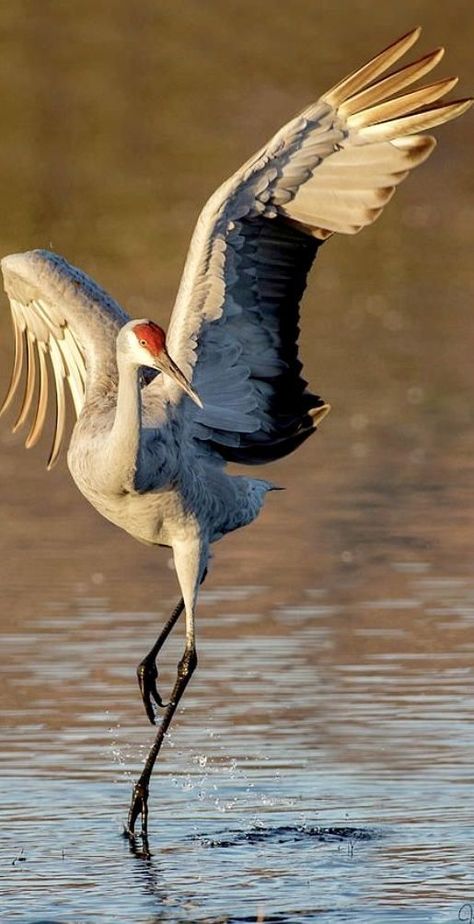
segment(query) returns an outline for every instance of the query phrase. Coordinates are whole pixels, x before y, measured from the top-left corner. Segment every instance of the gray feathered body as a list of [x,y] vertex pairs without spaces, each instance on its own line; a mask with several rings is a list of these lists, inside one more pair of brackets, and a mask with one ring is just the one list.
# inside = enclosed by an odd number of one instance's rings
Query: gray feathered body
[[181,447],[173,437],[172,428],[165,428],[164,432],[143,431],[140,449],[136,461],[120,485],[114,479],[114,459],[109,456],[108,438],[113,424],[115,410],[112,401],[110,408],[98,415],[96,409],[85,406],[74,429],[68,454],[68,467],[79,490],[104,517],[142,542],[172,547],[177,540],[185,540],[189,534],[199,535],[206,544],[212,543],[227,533],[252,522],[259,513],[267,491],[272,489],[271,482],[227,474],[223,468],[210,464],[189,446]]

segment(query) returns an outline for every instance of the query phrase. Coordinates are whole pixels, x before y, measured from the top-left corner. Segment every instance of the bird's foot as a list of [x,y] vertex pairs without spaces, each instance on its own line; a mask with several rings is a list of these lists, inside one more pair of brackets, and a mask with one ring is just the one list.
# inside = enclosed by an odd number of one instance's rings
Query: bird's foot
[[137,858],[141,860],[150,860],[152,856],[149,845],[148,838],[143,836],[139,839],[133,834],[131,834],[124,826],[124,837],[128,839],[130,851]]
[[147,656],[139,665],[137,669],[137,674],[138,682],[146,713],[151,724],[156,724],[156,717],[154,704],[163,709],[167,704],[163,702],[162,698],[157,688],[158,671],[154,657]]
[[148,785],[140,780],[135,785],[133,791],[129,811],[126,831],[125,833],[131,841],[136,839],[135,826],[139,814],[141,818],[141,836],[144,844],[147,844],[147,839],[148,833],[147,829],[148,813]]

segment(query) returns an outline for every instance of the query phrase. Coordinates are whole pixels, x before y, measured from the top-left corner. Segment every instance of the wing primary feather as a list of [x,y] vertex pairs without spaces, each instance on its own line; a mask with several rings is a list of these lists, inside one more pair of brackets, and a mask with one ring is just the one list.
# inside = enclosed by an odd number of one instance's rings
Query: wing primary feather
[[82,410],[83,402],[83,393],[81,384],[78,377],[77,371],[73,368],[68,370],[67,381],[72,398],[76,414],[77,418]]
[[36,411],[32,425],[25,443],[26,448],[32,448],[38,441],[41,435],[44,425],[46,416],[48,399],[48,376],[45,359],[47,348],[45,342],[38,342],[38,347],[39,367],[38,365],[39,379],[39,391]]
[[384,121],[406,115],[440,99],[444,95],[452,90],[458,81],[457,76],[440,80],[428,86],[422,87],[409,93],[359,111],[348,117],[347,122],[350,128],[360,128]]
[[77,362],[76,350],[78,352],[74,338],[69,329],[65,326],[64,331],[64,339],[58,342],[59,347],[61,351],[66,371],[67,380],[77,416],[80,414],[84,401],[84,388]]
[[427,110],[409,114],[401,117],[361,128],[357,132],[357,140],[363,142],[384,140],[389,141],[397,139],[405,134],[410,134],[435,127],[458,117],[472,106],[473,99],[457,100],[450,103],[435,105]]
[[14,361],[8,390],[0,410],[0,414],[3,414],[10,406],[17,391],[25,361],[25,331],[22,327],[16,314],[14,307],[12,305],[12,318],[14,333],[14,344],[15,348]]
[[403,36],[380,53],[355,72],[350,74],[328,91],[321,98],[331,106],[337,107],[356,92],[364,88],[390,67],[409,50],[418,39],[421,33],[421,27],[417,27]]
[[439,47],[411,64],[407,65],[381,80],[347,99],[339,108],[340,115],[345,118],[382,100],[386,99],[409,86],[427,74],[440,62],[444,55],[444,47]]
[[69,326],[64,327],[64,336],[71,354],[71,358],[77,371],[79,378],[82,383],[83,387],[85,387],[86,379],[86,369],[83,355]]
[[59,455],[64,435],[65,425],[65,405],[64,382],[64,367],[61,353],[56,341],[50,340],[50,352],[54,375],[56,396],[56,410],[55,427],[52,446],[47,464],[47,469],[50,470],[55,464]]
[[34,394],[36,378],[36,351],[35,346],[36,340],[31,331],[27,328],[26,335],[26,364],[27,368],[26,375],[26,381],[24,395],[19,414],[15,423],[11,431],[14,433],[23,425],[30,411]]

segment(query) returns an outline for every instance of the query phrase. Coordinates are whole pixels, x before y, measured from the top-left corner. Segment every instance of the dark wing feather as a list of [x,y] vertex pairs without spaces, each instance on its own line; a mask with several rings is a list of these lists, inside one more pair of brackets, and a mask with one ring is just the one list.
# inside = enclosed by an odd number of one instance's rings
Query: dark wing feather
[[[259,409],[257,429],[240,434],[236,445],[229,445],[228,434],[216,428],[210,428],[206,436],[213,448],[227,461],[254,464],[269,462],[289,454],[315,430],[314,411],[324,404],[322,399],[308,391],[306,382],[301,375],[302,365],[298,358],[299,306],[306,284],[307,276],[321,242],[305,234],[282,219],[253,218],[240,222],[238,251],[232,254],[234,265],[237,260],[240,268],[228,290],[229,294],[241,306],[242,312],[235,324],[235,334],[238,339],[239,328],[256,326],[256,330],[268,332],[268,343],[263,351],[247,350],[248,370],[248,383],[254,392]],[[205,347],[206,329],[202,329],[201,344]]]

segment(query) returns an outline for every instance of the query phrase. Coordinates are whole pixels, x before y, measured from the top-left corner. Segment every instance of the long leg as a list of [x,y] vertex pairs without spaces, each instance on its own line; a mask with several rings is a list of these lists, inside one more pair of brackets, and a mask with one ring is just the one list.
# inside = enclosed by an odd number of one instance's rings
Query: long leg
[[[159,652],[175,625],[184,609],[184,600],[181,598],[169,618],[153,646],[137,667],[137,678],[147,716],[152,725],[156,724],[156,717],[153,702],[160,707],[164,707],[165,705],[157,688],[158,673],[156,661]],[[200,582],[203,583],[207,574],[206,568]]]
[[148,801],[150,778],[165,736],[181,698],[197,665],[195,638],[194,615],[197,591],[204,574],[207,555],[198,539],[190,542],[175,544],[173,548],[176,569],[183,596],[186,618],[186,644],[183,656],[178,664],[176,681],[171,696],[170,702],[166,708],[155,738],[149,752],[142,772],[133,790],[129,813],[127,830],[130,837],[134,836],[135,823],[139,815],[141,816],[141,829],[144,845],[147,849]]
[[162,630],[155,643],[143,660],[140,663],[137,668],[137,674],[138,682],[144,705],[149,721],[154,725],[156,721],[152,700],[160,707],[165,706],[157,688],[158,672],[156,662],[157,655],[176,623],[184,609],[184,600],[181,598]]
[[150,750],[142,772],[134,788],[128,818],[128,833],[133,836],[136,821],[139,814],[141,815],[142,836],[147,839],[148,804],[149,786],[152,771],[165,736],[180,700],[197,664],[197,659],[195,647],[191,648],[186,647],[185,652],[178,666],[177,677],[172,693],[170,702],[166,708],[154,742]]

